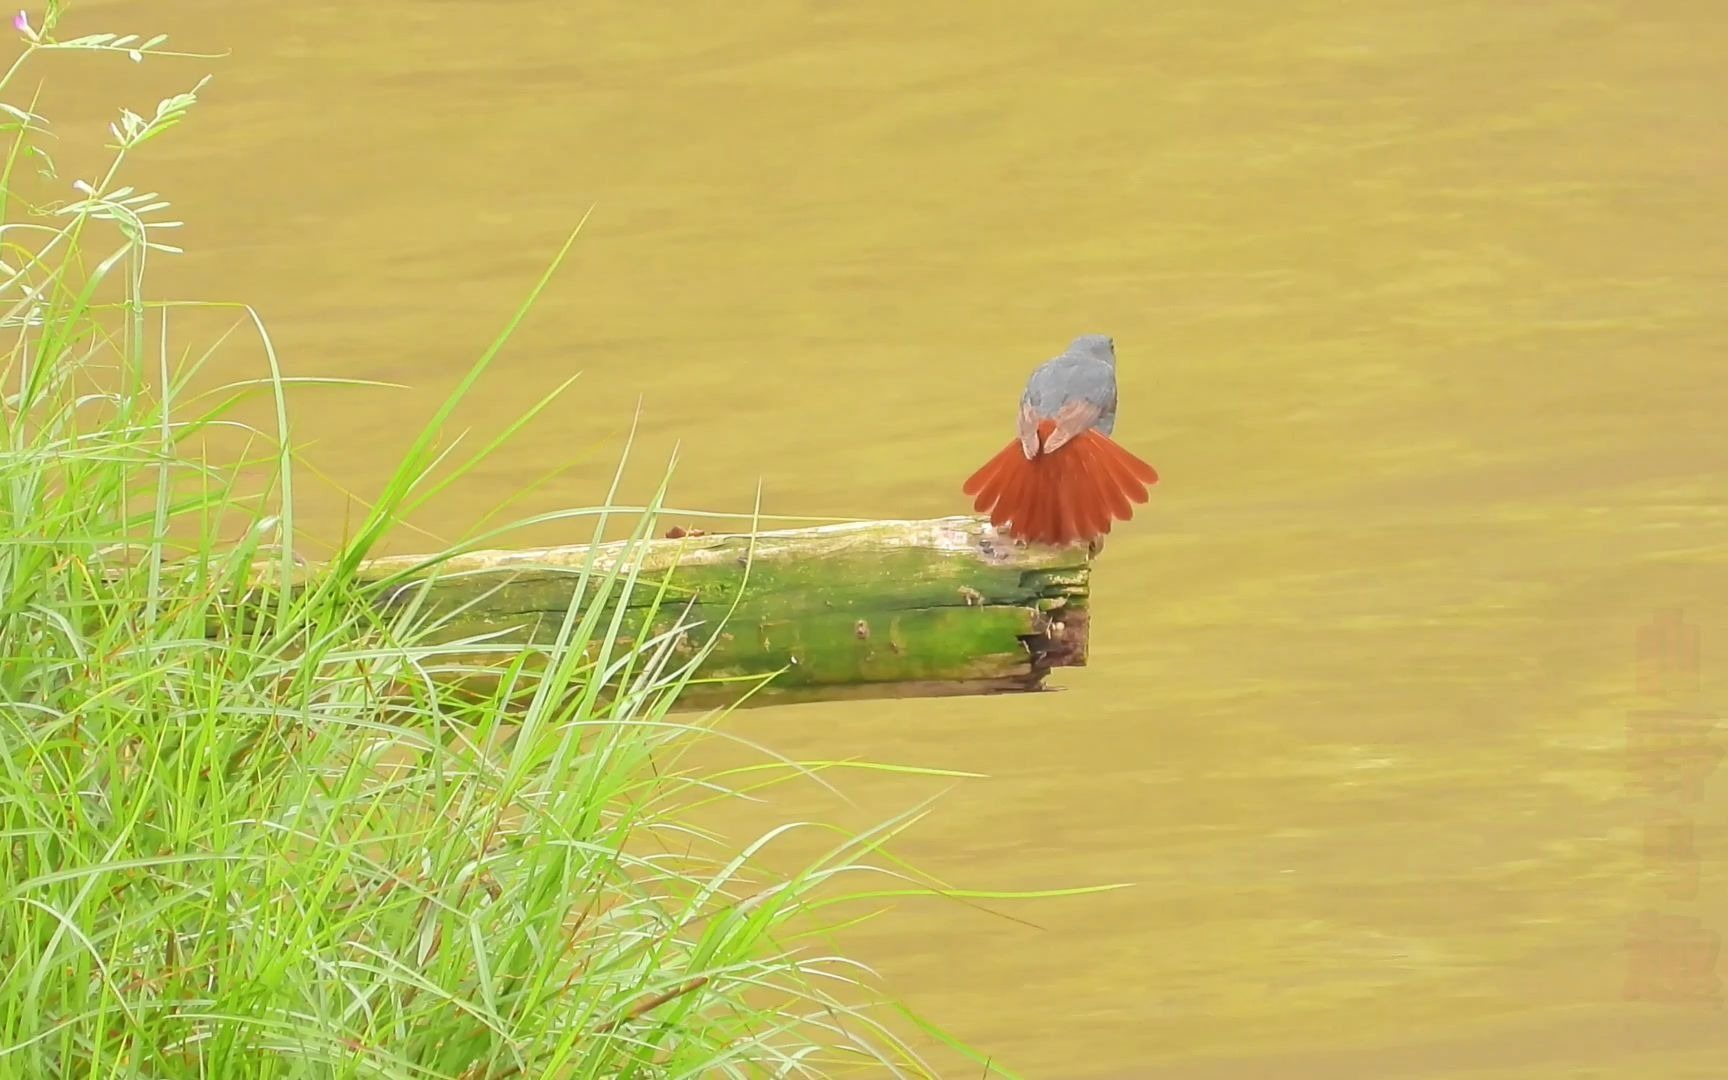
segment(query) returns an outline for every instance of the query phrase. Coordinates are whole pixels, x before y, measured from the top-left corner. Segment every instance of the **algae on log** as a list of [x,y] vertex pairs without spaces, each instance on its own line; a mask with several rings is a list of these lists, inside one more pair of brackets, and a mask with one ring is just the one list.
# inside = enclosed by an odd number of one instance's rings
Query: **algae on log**
[[[779,701],[975,693],[1038,689],[1052,668],[1086,665],[1090,558],[1085,547],[1021,546],[998,534],[984,518],[955,517],[922,521],[880,521],[744,534],[703,534],[650,541],[625,614],[626,636],[670,630],[681,619],[695,623],[679,646],[688,652],[718,633],[698,679],[778,674],[755,695]],[[532,550],[472,552],[429,566],[426,557],[396,556],[369,561],[358,571],[361,581],[399,582],[388,590],[388,607],[414,602],[447,618],[438,637],[448,640],[499,632],[501,641],[547,643],[555,639],[591,550],[585,545]],[[616,565],[631,547],[622,542],[599,546],[592,563],[599,574]],[[651,621],[645,619],[664,579],[670,582]]]

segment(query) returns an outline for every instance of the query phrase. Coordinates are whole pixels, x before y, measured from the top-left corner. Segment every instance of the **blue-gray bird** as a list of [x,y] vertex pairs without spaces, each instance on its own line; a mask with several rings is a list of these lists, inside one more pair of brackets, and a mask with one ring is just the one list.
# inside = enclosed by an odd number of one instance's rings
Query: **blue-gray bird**
[[989,513],[993,525],[1024,541],[1060,545],[1084,542],[1096,548],[1115,520],[1130,520],[1134,504],[1148,501],[1148,487],[1159,480],[1155,469],[1111,440],[1117,409],[1114,344],[1106,335],[1090,334],[1077,337],[1062,354],[1033,371],[1022,398],[1015,439],[967,480],[962,491],[975,497],[975,510]]

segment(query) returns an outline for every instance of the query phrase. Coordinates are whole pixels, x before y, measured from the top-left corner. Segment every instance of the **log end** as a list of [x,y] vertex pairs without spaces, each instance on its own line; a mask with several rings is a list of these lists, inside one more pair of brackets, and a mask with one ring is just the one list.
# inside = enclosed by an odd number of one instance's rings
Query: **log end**
[[1021,639],[1028,649],[1030,662],[1029,678],[1036,686],[1056,667],[1087,667],[1089,639],[1089,610],[1083,605],[1067,604],[1045,613],[1041,613],[1038,621],[1043,624],[1037,631]]

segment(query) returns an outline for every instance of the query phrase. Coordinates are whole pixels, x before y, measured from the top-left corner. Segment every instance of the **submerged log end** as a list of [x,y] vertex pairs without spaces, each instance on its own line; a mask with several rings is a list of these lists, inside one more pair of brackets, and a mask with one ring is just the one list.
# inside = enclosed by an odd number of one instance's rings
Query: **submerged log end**
[[[745,678],[779,672],[750,699],[757,703],[839,699],[968,695],[1042,690],[1052,670],[1088,664],[1090,554],[1083,548],[1026,547],[998,534],[985,519],[966,517],[932,521],[878,522],[756,535],[757,558],[828,569],[815,581],[804,578],[823,598],[820,612],[757,593],[741,609],[759,617],[746,625],[735,617],[703,673]],[[764,585],[779,576],[768,566]]]

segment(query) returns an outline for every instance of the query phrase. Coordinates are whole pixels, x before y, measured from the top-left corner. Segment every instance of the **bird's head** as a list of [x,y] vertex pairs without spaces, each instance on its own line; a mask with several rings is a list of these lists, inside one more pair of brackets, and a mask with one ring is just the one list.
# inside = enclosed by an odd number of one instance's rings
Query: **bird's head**
[[1115,361],[1115,356],[1113,339],[1104,334],[1085,334],[1074,339],[1066,351],[1069,355],[1102,361],[1113,365]]

